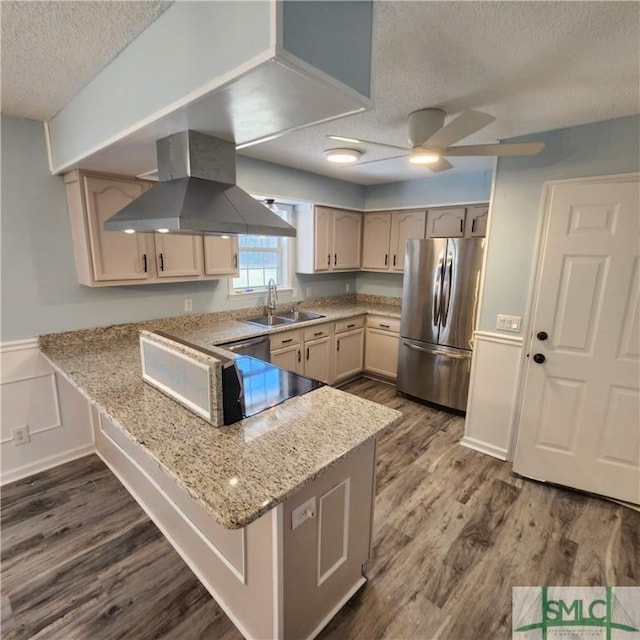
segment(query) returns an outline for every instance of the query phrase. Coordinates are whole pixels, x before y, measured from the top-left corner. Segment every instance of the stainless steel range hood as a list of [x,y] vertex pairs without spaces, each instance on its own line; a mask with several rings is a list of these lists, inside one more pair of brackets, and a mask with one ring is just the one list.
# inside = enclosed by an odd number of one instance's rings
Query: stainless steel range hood
[[156,142],[159,183],[103,223],[105,230],[150,232],[159,230],[192,235],[226,235],[249,234],[275,236],[296,236],[296,230],[261,203],[236,185],[235,147],[233,143],[193,131],[187,130],[161,139]]

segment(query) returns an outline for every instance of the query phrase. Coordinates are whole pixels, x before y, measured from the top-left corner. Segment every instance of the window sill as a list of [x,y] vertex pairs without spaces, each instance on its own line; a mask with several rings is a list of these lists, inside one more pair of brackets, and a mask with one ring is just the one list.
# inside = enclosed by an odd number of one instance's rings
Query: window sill
[[[268,291],[266,288],[257,288],[253,289],[249,289],[238,292],[228,293],[227,300],[260,298],[265,296]],[[295,295],[295,289],[287,287],[282,288],[278,287],[277,291],[278,295],[282,294],[288,297]]]

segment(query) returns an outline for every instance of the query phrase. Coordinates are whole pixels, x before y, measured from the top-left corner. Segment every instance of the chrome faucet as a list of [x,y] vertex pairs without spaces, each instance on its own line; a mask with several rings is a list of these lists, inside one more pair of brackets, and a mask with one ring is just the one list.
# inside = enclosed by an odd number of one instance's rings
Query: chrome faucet
[[277,285],[274,279],[272,278],[268,280],[267,291],[267,307],[268,315],[274,315],[276,308],[276,302],[278,298],[277,289]]

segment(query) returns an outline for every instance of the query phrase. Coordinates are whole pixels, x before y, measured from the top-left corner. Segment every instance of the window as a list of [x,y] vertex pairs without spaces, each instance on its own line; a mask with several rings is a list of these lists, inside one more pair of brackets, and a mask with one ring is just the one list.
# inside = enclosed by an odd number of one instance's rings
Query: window
[[[238,235],[239,251],[239,276],[232,279],[231,288],[232,293],[249,293],[266,288],[271,277],[280,288],[289,286],[288,277],[288,239],[283,237],[250,235]],[[274,212],[289,222],[292,217],[293,207],[282,203],[276,203],[278,210]]]

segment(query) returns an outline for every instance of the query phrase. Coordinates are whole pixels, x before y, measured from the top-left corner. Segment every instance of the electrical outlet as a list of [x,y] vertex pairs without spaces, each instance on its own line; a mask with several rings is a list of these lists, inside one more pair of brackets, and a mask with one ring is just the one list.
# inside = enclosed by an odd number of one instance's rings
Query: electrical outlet
[[351,283],[347,282],[346,285],[346,292],[349,293],[350,293],[351,289]]
[[23,426],[16,427],[11,430],[12,439],[14,446],[18,446],[26,444],[30,442],[30,437],[28,424]]
[[184,302],[184,310],[187,311],[192,311],[193,306],[192,305],[192,299],[185,299]]
[[308,299],[309,296],[310,298],[312,294],[312,287],[308,286],[307,285],[305,295]]
[[292,521],[291,526],[292,530],[295,529],[308,519],[314,518],[316,514],[316,498],[314,496],[292,511]]

